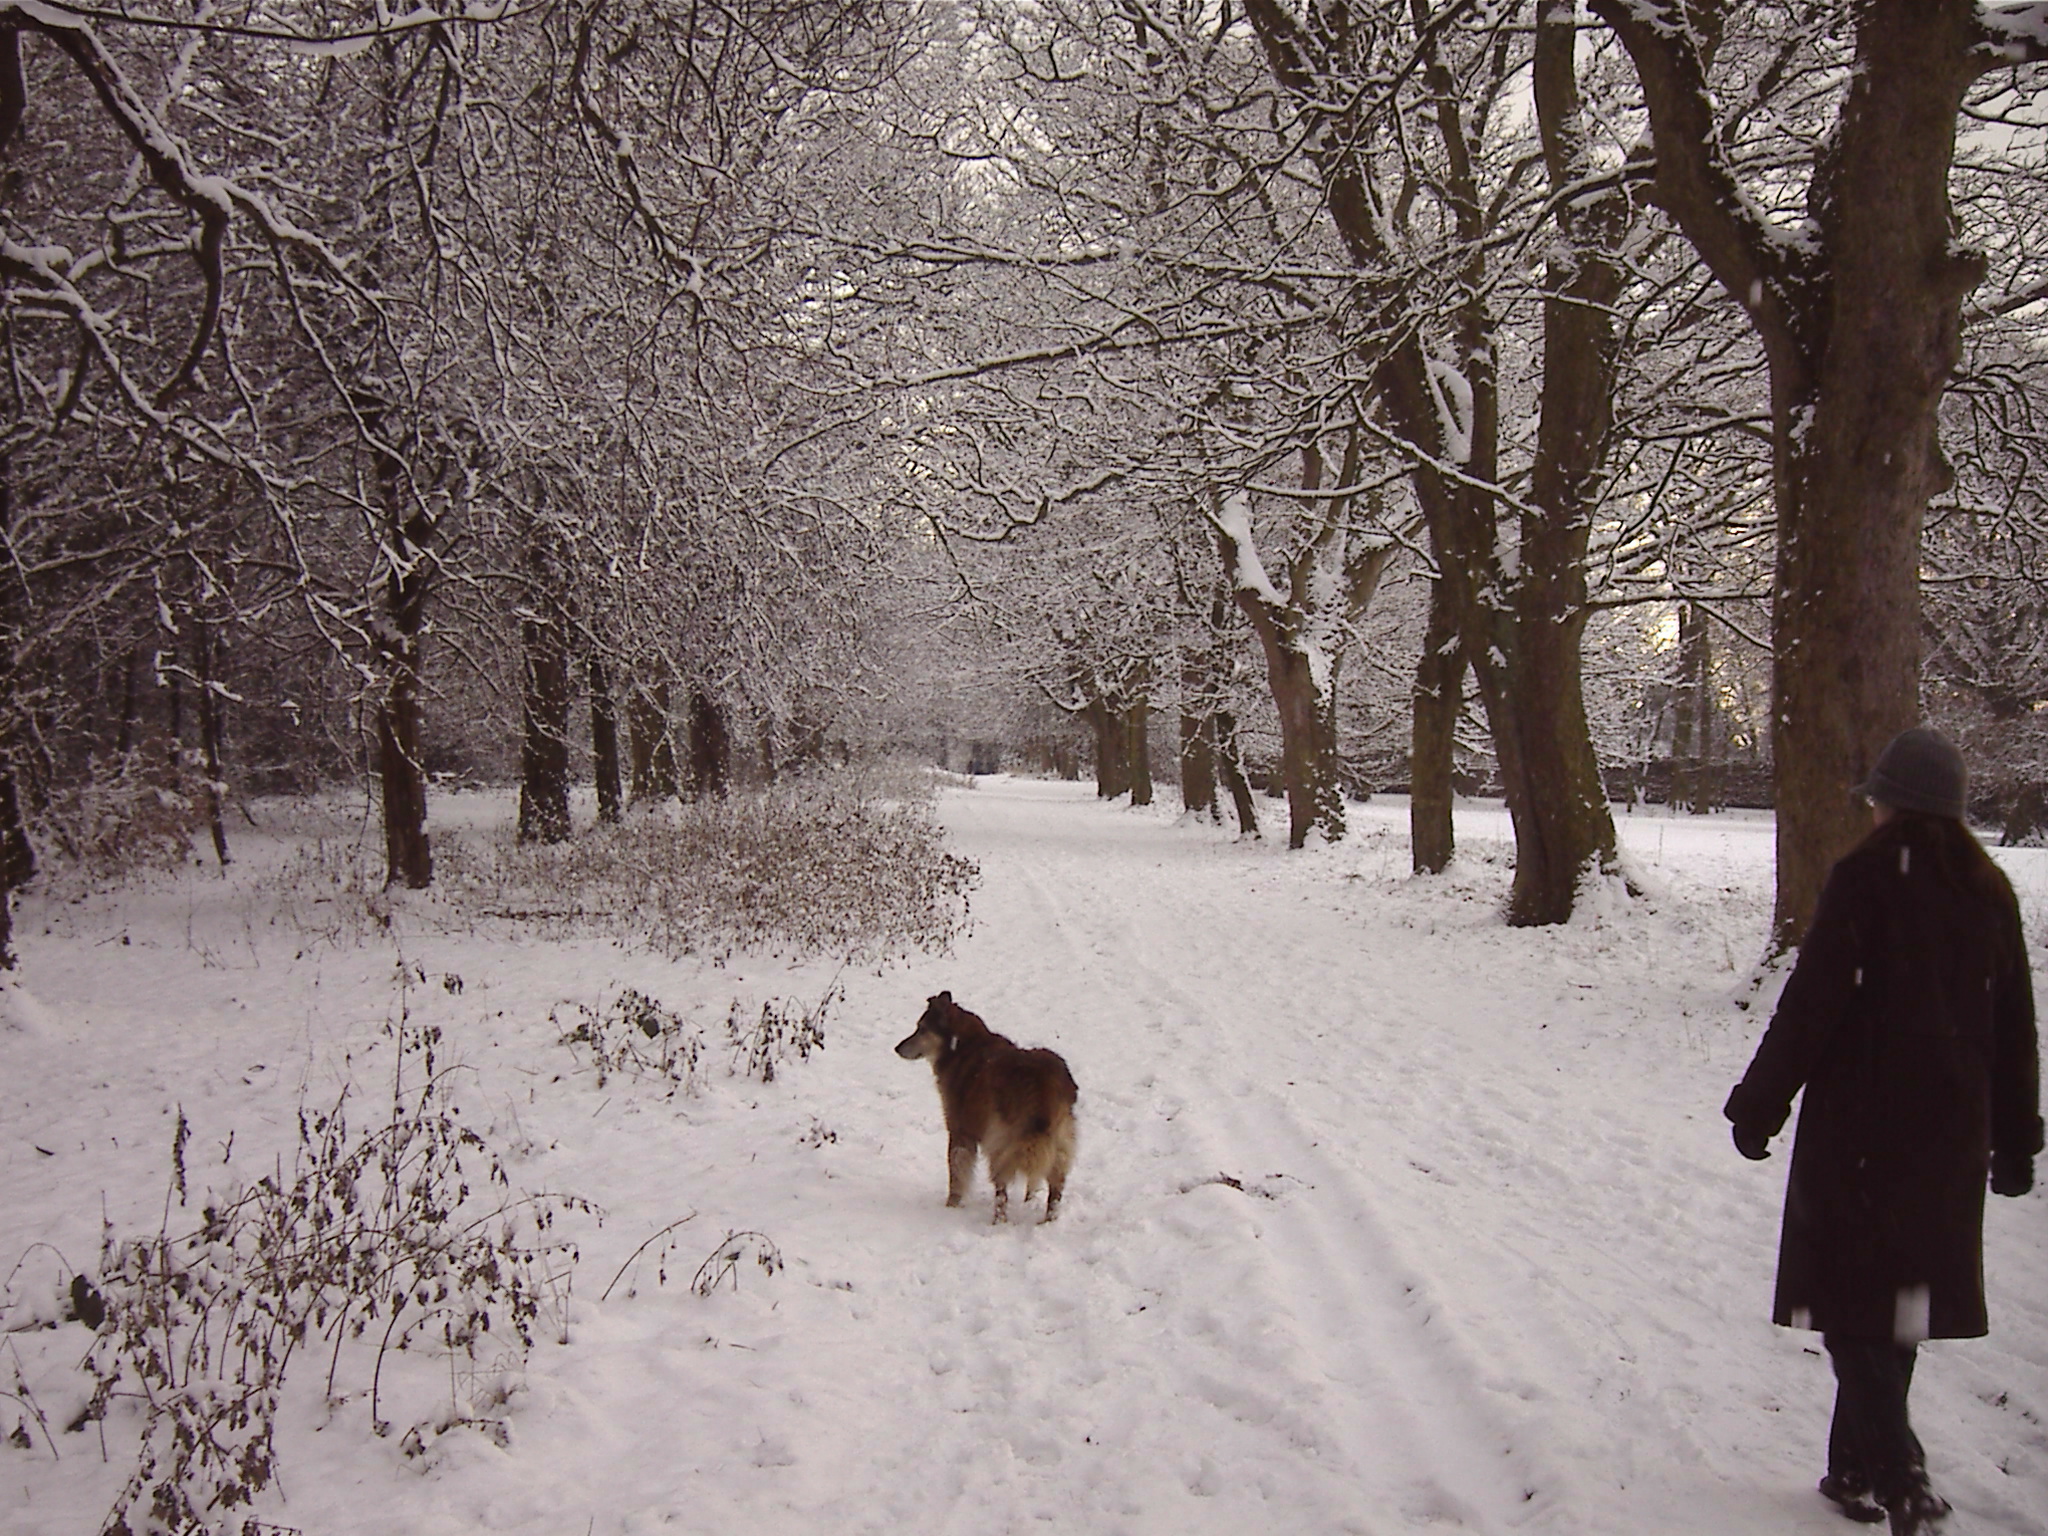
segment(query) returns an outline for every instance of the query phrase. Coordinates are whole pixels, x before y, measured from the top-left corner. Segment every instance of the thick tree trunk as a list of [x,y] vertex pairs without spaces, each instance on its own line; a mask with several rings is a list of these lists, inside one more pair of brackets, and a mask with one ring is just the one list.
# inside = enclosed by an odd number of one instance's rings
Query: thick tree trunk
[[636,803],[649,798],[672,799],[678,795],[680,784],[669,715],[669,687],[665,680],[650,687],[633,687],[628,696],[627,709],[628,740],[631,774],[631,799]]
[[1627,276],[1617,253],[1634,219],[1623,188],[1571,198],[1565,194],[1594,170],[1583,144],[1574,55],[1576,24],[1570,12],[1548,4],[1539,5],[1533,88],[1553,194],[1565,200],[1558,213],[1563,239],[1549,258],[1543,308],[1544,351],[1537,447],[1531,470],[1530,504],[1520,518],[1520,578],[1514,585],[1516,722],[1521,732],[1524,814],[1533,835],[1525,838],[1518,823],[1513,920],[1533,925],[1568,920],[1580,881],[1590,868],[1613,868],[1616,836],[1583,699],[1581,641],[1587,614],[1586,556],[1594,512],[1600,501],[1618,371],[1619,343],[1613,311]]
[[1432,582],[1428,621],[1413,685],[1410,772],[1411,863],[1415,873],[1442,873],[1455,854],[1453,778],[1456,724],[1461,715],[1466,667],[1457,624],[1440,582]]
[[522,776],[517,825],[518,842],[557,843],[571,835],[569,800],[570,759],[571,657],[563,616],[553,602],[542,600],[543,612],[522,621],[523,701]]
[[387,853],[387,884],[421,890],[432,883],[432,861],[427,822],[426,776],[423,767],[422,638],[429,587],[430,562],[424,544],[428,531],[406,507],[403,468],[391,455],[376,454],[376,468],[393,563],[385,581],[385,612],[374,641],[385,684],[376,706],[376,728]]
[[1919,718],[1919,554],[1925,504],[1950,483],[1938,443],[1939,405],[1960,349],[1960,303],[1982,276],[1983,258],[1959,241],[1948,188],[1958,116],[1969,85],[1986,69],[2043,57],[2048,47],[2023,28],[2005,30],[1994,47],[1984,33],[1986,9],[1969,0],[1871,0],[1853,10],[1857,51],[1839,114],[1808,190],[1814,234],[1791,242],[1742,195],[1738,173],[1714,128],[1718,109],[1699,35],[1670,0],[1591,0],[1628,51],[1644,88],[1657,164],[1656,196],[1755,326],[1770,365],[1778,542],[1774,592],[1773,732],[1778,884],[1773,930],[1779,948],[1800,942],[1828,869],[1868,828],[1851,792],[1890,737]]
[[1337,761],[1321,690],[1309,657],[1299,650],[1268,642],[1266,646],[1269,685],[1281,723],[1283,770],[1290,815],[1289,847],[1303,848],[1311,832],[1319,828],[1330,841],[1342,838],[1345,826]]
[[1132,806],[1149,806],[1153,802],[1154,787],[1150,764],[1149,726],[1150,706],[1148,697],[1143,692],[1126,704],[1123,712],[1127,760]]
[[1121,707],[1116,701],[1091,696],[1084,712],[1094,733],[1097,792],[1099,798],[1114,799],[1128,792],[1131,786],[1128,731]]
[[688,786],[692,796],[723,796],[729,787],[731,763],[730,735],[723,706],[703,689],[692,689],[690,696],[687,735]]
[[1241,838],[1257,839],[1261,837],[1254,795],[1243,767],[1235,716],[1227,710],[1218,710],[1210,717],[1215,739],[1215,755],[1219,773],[1231,796]]
[[623,805],[617,710],[607,671],[600,657],[594,652],[588,657],[587,670],[591,704],[591,740],[599,822],[603,824],[617,824],[622,818]]
[[1774,430],[1780,471],[1774,645],[1774,752],[1779,876],[1774,928],[1781,944],[1799,941],[1831,864],[1867,832],[1867,814],[1850,793],[1893,734],[1919,722],[1921,527],[1927,502],[1952,482],[1939,446],[1939,405],[1960,350],[1960,304],[1982,275],[1982,256],[1958,248],[1948,190],[1957,115],[1973,70],[1965,67],[1975,5],[1886,0],[1865,7],[1858,31],[1858,64],[1841,113],[1839,178],[1824,220],[1833,281],[1810,333],[1817,344],[1792,372],[1812,388],[1777,390]]
[[1301,849],[1315,830],[1332,842],[1342,840],[1346,829],[1339,763],[1330,712],[1326,707],[1327,663],[1303,635],[1309,616],[1280,598],[1264,575],[1256,551],[1249,548],[1249,507],[1234,513],[1225,504],[1212,520],[1223,570],[1237,605],[1250,622],[1266,660],[1269,690],[1275,705],[1281,731],[1283,780],[1289,807],[1289,848]]
[[386,672],[386,684],[376,709],[378,759],[387,850],[387,884],[421,890],[432,883],[432,857],[426,825],[426,781],[421,765],[422,719],[419,684],[419,649],[417,639],[395,635],[379,643],[380,658]]

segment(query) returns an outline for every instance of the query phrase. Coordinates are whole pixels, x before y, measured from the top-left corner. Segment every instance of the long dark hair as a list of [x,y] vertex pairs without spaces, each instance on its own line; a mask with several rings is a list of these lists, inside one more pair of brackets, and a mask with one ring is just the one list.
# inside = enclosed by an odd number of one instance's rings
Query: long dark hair
[[[2020,933],[2018,900],[2008,877],[1966,825],[1957,818],[1895,808],[1891,818],[1872,832],[1869,843],[1911,849],[1913,865],[1931,870],[1942,884],[1995,915],[2000,951],[2008,951]],[[2020,954],[2004,954],[2009,962],[2025,965],[2022,940]]]

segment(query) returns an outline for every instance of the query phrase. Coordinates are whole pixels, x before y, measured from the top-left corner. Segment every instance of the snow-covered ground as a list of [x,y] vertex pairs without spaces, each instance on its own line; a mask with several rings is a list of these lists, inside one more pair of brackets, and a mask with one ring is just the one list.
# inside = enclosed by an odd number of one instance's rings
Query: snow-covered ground
[[[1640,900],[1601,889],[1566,929],[1509,931],[1498,915],[1509,875],[1499,812],[1460,806],[1461,861],[1444,878],[1409,879],[1403,803],[1358,806],[1345,844],[1298,853],[1095,801],[1085,786],[992,778],[942,800],[955,846],[982,865],[973,932],[953,954],[845,976],[823,1051],[765,1084],[718,1074],[696,1098],[617,1076],[600,1088],[551,1020],[634,986],[719,1031],[732,999],[817,999],[832,972],[759,960],[672,963],[608,942],[448,931],[402,910],[389,935],[335,944],[271,919],[257,886],[283,852],[249,836],[230,880],[202,871],[104,899],[29,902],[20,920],[27,992],[0,999],[0,1274],[9,1268],[7,1325],[51,1315],[64,1264],[92,1266],[102,1225],[152,1231],[163,1216],[172,1126],[183,1108],[193,1189],[254,1177],[295,1140],[297,1108],[385,1072],[402,964],[412,1018],[441,1025],[467,1119],[510,1155],[519,1184],[590,1198],[604,1217],[565,1216],[582,1258],[506,1409],[506,1432],[374,1437],[359,1379],[338,1408],[321,1403],[323,1360],[296,1368],[278,1438],[283,1494],[262,1519],[310,1533],[921,1532],[1551,1532],[1590,1536],[1844,1529],[1815,1493],[1832,1385],[1817,1339],[1767,1323],[1784,1160],[1740,1160],[1717,1111],[1764,1023],[1749,984],[1769,913],[1771,824],[1758,816],[1619,818]],[[1989,1207],[1990,1339],[1926,1347],[1915,1417],[1959,1536],[2048,1532],[2048,1204],[2042,1194]],[[985,1182],[965,1210],[944,1210],[943,1136],[928,1070],[889,1050],[941,987],[1022,1042],[1060,1049],[1081,1085],[1082,1147],[1060,1221],[991,1228]],[[57,1444],[0,1445],[0,1530],[56,1534],[95,1529],[132,1462],[133,1415],[69,1436],[86,1331],[74,1322],[0,1342],[0,1434],[39,1406]],[[786,1261],[701,1297],[688,1280],[727,1231],[763,1232]],[[2048,855],[2008,856],[2041,954]],[[510,813],[504,800],[436,802],[436,819]],[[696,1214],[628,1266],[650,1235]]]

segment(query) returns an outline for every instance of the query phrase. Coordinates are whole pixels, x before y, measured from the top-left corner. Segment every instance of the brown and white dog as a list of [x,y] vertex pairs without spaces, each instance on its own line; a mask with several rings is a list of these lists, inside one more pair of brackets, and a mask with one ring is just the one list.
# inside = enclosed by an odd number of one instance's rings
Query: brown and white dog
[[931,998],[914,1032],[894,1047],[900,1057],[930,1061],[941,1100],[948,1141],[948,1207],[961,1205],[979,1150],[986,1153],[994,1195],[994,1223],[1008,1221],[1008,1186],[1019,1173],[1025,1176],[1027,1202],[1042,1182],[1047,1189],[1046,1222],[1055,1218],[1076,1147],[1074,1110],[1078,1090],[1064,1060],[1052,1050],[1020,1048],[943,992]]

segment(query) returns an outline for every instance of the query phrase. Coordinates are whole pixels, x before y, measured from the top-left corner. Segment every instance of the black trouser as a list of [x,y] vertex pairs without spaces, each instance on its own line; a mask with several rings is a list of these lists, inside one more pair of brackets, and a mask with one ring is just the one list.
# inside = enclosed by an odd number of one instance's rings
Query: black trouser
[[1865,1482],[1882,1503],[1924,1480],[1924,1452],[1909,1423],[1907,1402],[1916,1358],[1915,1345],[1826,1334],[1824,1339],[1839,1385],[1829,1441],[1829,1471],[1832,1476]]

